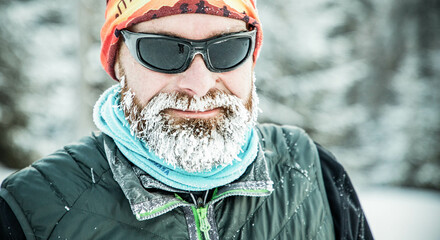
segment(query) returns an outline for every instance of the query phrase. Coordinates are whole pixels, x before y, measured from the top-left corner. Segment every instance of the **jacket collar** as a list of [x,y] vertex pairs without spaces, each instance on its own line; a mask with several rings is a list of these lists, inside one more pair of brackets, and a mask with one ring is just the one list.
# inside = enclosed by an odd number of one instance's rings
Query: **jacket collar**
[[[123,156],[112,139],[108,136],[104,134],[104,147],[106,156],[114,178],[121,188],[125,196],[129,202],[133,213],[139,221],[150,219],[159,216],[176,208],[182,206],[190,206],[194,205],[185,201],[176,194],[189,192],[170,187],[158,181],[140,169],[131,165],[127,159]],[[220,187],[215,190],[212,199],[208,204],[212,204],[224,198],[231,196],[246,196],[261,197],[268,196],[273,190],[273,183],[270,178],[266,160],[263,152],[261,146],[259,146],[257,157],[240,178],[233,182]],[[163,191],[152,191],[159,189]]]

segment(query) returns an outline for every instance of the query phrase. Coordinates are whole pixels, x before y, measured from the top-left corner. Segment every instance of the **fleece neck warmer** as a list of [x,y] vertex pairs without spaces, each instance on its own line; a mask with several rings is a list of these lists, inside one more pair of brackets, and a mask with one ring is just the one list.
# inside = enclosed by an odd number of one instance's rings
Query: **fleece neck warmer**
[[102,132],[110,136],[115,142],[118,148],[125,157],[131,162],[157,180],[171,187],[186,191],[202,191],[218,187],[232,182],[240,177],[257,156],[259,139],[253,127],[248,131],[245,144],[242,146],[242,150],[232,164],[225,166],[219,166],[212,169],[211,171],[190,173],[178,167],[173,167],[157,156],[150,150],[144,141],[136,137],[130,133],[129,125],[120,106],[120,85],[117,84],[105,91],[101,96],[94,107],[93,118],[96,125]]
[[263,38],[262,30],[256,7],[256,0],[107,0],[107,4],[105,18],[105,22],[101,30],[101,62],[105,70],[113,79],[117,80],[114,71],[115,58],[117,54],[120,31],[141,22],[163,17],[180,14],[204,14],[232,18],[246,22],[248,30],[257,29],[257,35],[255,49],[253,59],[255,64]]

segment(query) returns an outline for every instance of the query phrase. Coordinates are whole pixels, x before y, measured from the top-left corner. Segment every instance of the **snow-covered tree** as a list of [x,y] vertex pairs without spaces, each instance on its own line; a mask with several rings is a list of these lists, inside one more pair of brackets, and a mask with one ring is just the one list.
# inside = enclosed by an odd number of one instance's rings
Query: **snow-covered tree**
[[368,183],[391,183],[440,189],[440,150],[436,146],[440,141],[440,80],[440,69],[436,63],[440,58],[440,2],[435,0],[424,0],[420,1],[402,0],[381,1],[377,0],[335,1],[324,0],[304,2],[306,1],[259,1],[265,32],[265,44],[257,72],[263,108],[268,105],[260,120],[299,125],[308,130],[313,137],[334,151],[339,158],[351,172],[358,173],[355,178]]
[[9,27],[14,24],[5,15],[9,2],[7,1],[0,1],[0,33],[0,115],[0,162],[9,167],[13,167],[18,168],[23,167],[30,163],[29,153],[21,147],[20,142],[14,140],[15,135],[20,131],[26,131],[27,121],[27,116],[22,107],[21,102],[23,95],[27,90],[28,84],[28,80],[23,73],[23,57],[26,56],[26,50],[22,49],[20,44],[20,40],[13,35],[14,28]]

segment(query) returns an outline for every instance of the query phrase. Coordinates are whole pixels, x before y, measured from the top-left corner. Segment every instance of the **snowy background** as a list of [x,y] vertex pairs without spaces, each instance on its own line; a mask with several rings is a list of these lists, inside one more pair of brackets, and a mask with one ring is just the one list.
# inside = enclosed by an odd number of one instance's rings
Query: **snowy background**
[[[378,239],[440,239],[440,128],[440,0],[323,0],[305,1],[259,0],[258,4],[265,35],[264,44],[256,70],[262,113],[259,121],[298,125],[305,129],[317,141],[332,151],[347,169],[357,189],[374,233]],[[39,0],[0,0],[0,153],[0,162],[7,167],[0,170],[0,180],[11,172],[10,168],[19,168],[95,130],[91,118],[92,107],[101,92],[114,83],[101,68],[99,58],[100,45],[99,32],[104,19],[105,1],[76,0],[72,1]]]

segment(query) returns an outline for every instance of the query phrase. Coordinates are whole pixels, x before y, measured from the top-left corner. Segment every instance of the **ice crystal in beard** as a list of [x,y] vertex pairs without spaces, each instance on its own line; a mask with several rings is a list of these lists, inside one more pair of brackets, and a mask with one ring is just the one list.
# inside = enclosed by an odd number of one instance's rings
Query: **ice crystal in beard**
[[[246,108],[239,98],[220,91],[212,91],[202,97],[190,97],[181,93],[161,93],[156,96],[143,108],[139,105],[135,95],[131,90],[126,88],[121,92],[122,97],[121,106],[130,125],[131,134],[145,141],[146,145],[159,157],[163,159],[170,165],[179,167],[188,172],[206,172],[217,166],[231,164],[240,152],[242,145],[246,142],[245,136],[250,127],[254,125],[256,114],[255,106],[256,96],[247,105],[252,106],[252,114]],[[205,111],[220,107],[221,110],[217,117],[209,119],[200,119],[173,117],[167,113],[169,108],[185,111]]]

